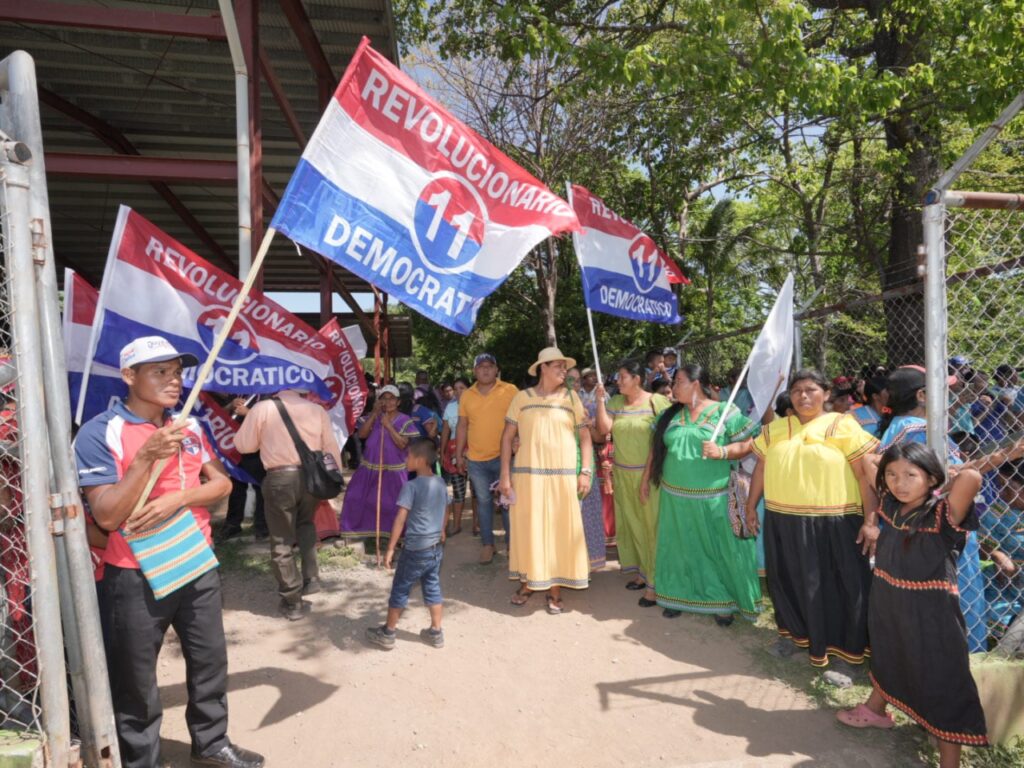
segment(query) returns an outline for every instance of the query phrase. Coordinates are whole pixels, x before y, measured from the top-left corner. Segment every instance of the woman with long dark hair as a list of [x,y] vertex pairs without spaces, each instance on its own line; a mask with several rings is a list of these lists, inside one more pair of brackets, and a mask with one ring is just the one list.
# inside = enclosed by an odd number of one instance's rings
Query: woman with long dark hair
[[830,384],[818,371],[802,369],[793,376],[789,391],[795,416],[772,421],[753,442],[753,449],[758,458],[747,503],[747,527],[757,531],[757,503],[763,494],[765,501],[764,533],[767,581],[780,638],[773,651],[780,656],[790,656],[799,648],[808,649],[811,663],[818,667],[827,667],[831,656],[850,663],[863,663],[868,646],[867,600],[870,583],[869,556],[878,537],[877,502],[873,480],[873,458],[867,458],[878,444],[851,416],[824,412]]
[[[730,626],[736,613],[753,620],[760,609],[761,594],[757,571],[756,539],[738,537],[730,519],[729,489],[732,464],[750,454],[753,435],[759,431],[759,425],[740,413],[739,408],[714,400],[708,372],[696,364],[682,364],[676,371],[673,386],[674,404],[661,414],[656,424],[650,456],[640,487],[641,499],[651,486],[658,488],[659,503],[656,560],[658,602],[667,618],[678,616],[682,611],[714,615],[719,626]],[[711,440],[717,424],[724,419],[723,427],[715,439]]]
[[605,389],[600,383],[597,387],[596,427],[599,433],[612,436],[615,447],[613,474],[617,545],[621,571],[634,577],[626,585],[627,589],[646,591],[638,603],[643,607],[657,606],[655,588],[655,568],[658,520],[658,501],[648,487],[641,495],[641,486],[648,482],[643,479],[651,448],[651,431],[656,418],[671,405],[667,397],[644,391],[645,368],[639,360],[625,360],[618,367],[618,394],[605,403]]

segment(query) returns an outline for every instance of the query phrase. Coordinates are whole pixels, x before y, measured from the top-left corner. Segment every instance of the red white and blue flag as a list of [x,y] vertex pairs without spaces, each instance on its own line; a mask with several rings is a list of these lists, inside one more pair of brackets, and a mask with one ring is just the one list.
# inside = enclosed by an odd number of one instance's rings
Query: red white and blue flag
[[[117,368],[94,363],[90,368],[88,355],[89,341],[99,299],[99,291],[70,269],[65,269],[63,331],[72,408],[82,408],[75,421],[81,424],[111,407],[113,401],[127,397],[127,388]],[[246,483],[255,483],[254,479],[240,467],[241,455],[234,445],[234,437],[240,425],[212,395],[203,391],[194,411],[205,430],[216,453],[232,477]],[[90,370],[83,397],[82,388],[85,371]]]
[[[121,205],[104,275],[90,356],[95,363],[118,368],[120,349],[140,336],[163,335],[179,351],[206,360],[214,339],[242,286],[241,282],[198,256],[131,209]],[[334,350],[330,342],[287,310],[254,290],[248,295],[203,389],[228,393],[269,394],[288,388],[305,389],[326,400],[332,396],[325,380],[330,375]],[[184,384],[190,388],[196,371],[187,369]]]
[[584,230],[574,236],[574,245],[581,268],[585,305],[592,310],[630,319],[668,324],[679,324],[678,300],[670,284],[689,282],[649,236],[630,222],[609,209],[602,200],[581,186],[571,185],[570,195],[573,207]]
[[549,236],[579,229],[579,221],[569,205],[508,157],[465,125],[419,88],[417,84],[370,47],[364,38],[302,155],[271,225],[293,240],[334,261],[444,327],[463,334],[471,332],[482,300],[498,288],[532,248]]
[[356,421],[365,409],[368,393],[368,384],[360,361],[367,353],[367,344],[358,324],[342,328],[334,317],[318,331],[336,346],[336,353],[332,360],[332,372],[326,381],[332,393],[332,400],[325,403],[339,447],[344,445],[348,437],[355,431]]

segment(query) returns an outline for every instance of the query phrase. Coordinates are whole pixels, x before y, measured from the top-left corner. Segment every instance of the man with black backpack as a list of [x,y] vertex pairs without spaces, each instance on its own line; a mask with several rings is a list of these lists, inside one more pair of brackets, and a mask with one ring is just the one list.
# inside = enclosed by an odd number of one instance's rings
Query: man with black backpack
[[[316,558],[317,536],[314,519],[318,498],[310,492],[302,455],[321,451],[323,463],[340,473],[340,453],[326,409],[305,398],[300,391],[289,389],[282,391],[274,398],[257,403],[248,413],[235,438],[235,447],[243,453],[258,451],[266,472],[262,485],[266,518],[270,536],[272,570],[278,582],[281,614],[291,622],[302,618],[302,596],[319,592],[320,588]],[[298,542],[302,573],[296,565],[293,548]]]

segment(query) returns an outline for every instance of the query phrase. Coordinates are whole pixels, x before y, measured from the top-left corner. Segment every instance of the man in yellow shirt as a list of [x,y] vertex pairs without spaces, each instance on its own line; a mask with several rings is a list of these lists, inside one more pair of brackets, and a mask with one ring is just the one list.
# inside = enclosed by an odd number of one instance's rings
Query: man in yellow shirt
[[[475,384],[463,394],[459,402],[459,416],[456,433],[456,449],[455,460],[460,469],[467,470],[478,512],[482,547],[480,564],[490,564],[494,555],[494,536],[493,527],[494,507],[490,488],[500,477],[500,440],[504,427],[504,420],[512,399],[518,391],[517,387],[498,378],[499,372],[495,357],[489,353],[482,353],[474,359]],[[507,538],[509,529],[507,508],[502,515]]]

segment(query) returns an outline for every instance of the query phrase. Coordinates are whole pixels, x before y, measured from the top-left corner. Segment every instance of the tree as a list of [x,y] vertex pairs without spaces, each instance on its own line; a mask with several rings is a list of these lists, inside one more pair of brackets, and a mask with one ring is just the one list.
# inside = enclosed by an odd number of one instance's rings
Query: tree
[[[682,186],[659,187],[680,216],[679,234],[686,238],[688,206],[694,201],[685,191],[716,181],[725,166],[739,166],[724,175],[740,181],[778,152],[780,115],[793,127],[808,128],[823,137],[842,135],[859,144],[884,140],[885,153],[873,153],[887,198],[887,235],[880,272],[882,289],[896,288],[916,278],[916,251],[921,240],[920,201],[944,165],[942,126],[953,116],[974,125],[992,118],[1024,84],[1018,63],[1024,50],[1024,9],[1014,0],[631,0],[612,5],[602,0],[512,0],[499,4],[477,0],[450,0],[443,13],[458,21],[434,32],[443,51],[493,54],[514,62],[542,54],[567,61],[578,70],[577,92],[634,91],[647,98],[637,105],[629,135],[639,137],[650,127],[653,140],[634,143],[634,162],[648,168],[651,185],[666,177],[659,167],[686,155],[687,172],[674,174]],[[886,303],[889,358],[894,364],[921,357],[920,294],[910,294],[905,300]],[[808,257],[813,259],[825,202],[831,189],[817,197],[805,196],[804,226]],[[862,231],[867,246],[861,252],[876,259],[877,238]],[[677,121],[665,120],[675,106]]]

